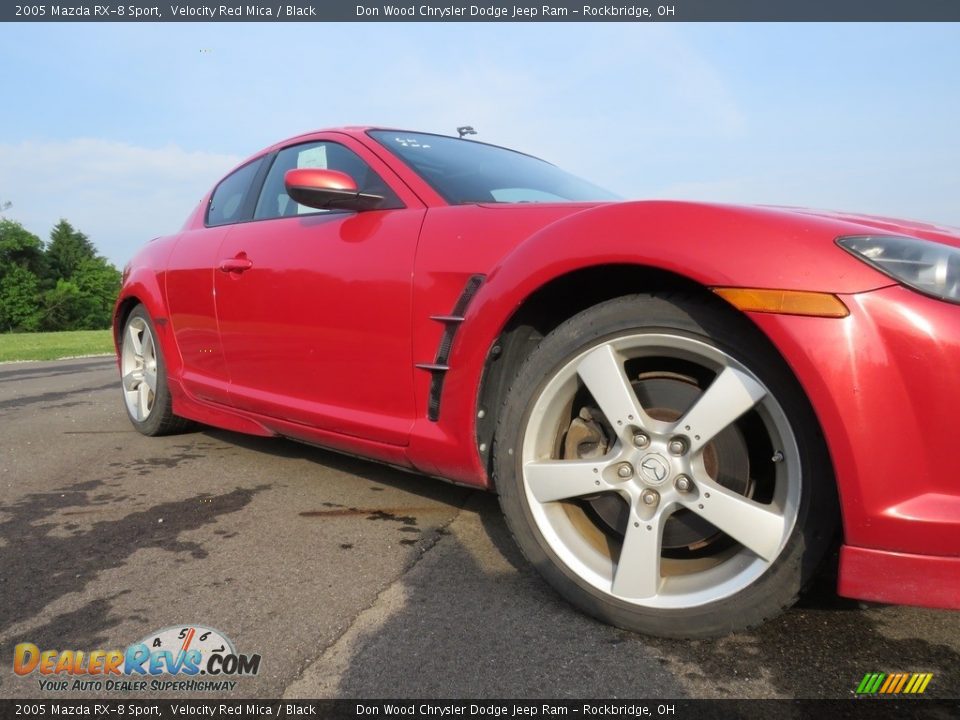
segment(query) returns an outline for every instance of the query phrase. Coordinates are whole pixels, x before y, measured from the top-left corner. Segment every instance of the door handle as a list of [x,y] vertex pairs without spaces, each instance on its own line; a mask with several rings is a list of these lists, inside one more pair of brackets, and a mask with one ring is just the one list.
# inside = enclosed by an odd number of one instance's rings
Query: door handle
[[224,272],[231,273],[241,273],[251,268],[254,263],[245,257],[236,257],[222,260],[219,265],[219,269]]

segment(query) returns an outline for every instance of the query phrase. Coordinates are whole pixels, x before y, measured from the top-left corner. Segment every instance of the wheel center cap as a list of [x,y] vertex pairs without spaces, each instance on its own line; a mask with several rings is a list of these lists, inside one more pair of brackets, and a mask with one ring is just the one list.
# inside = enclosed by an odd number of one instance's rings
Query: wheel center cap
[[666,459],[660,455],[655,453],[650,453],[643,457],[639,465],[639,475],[647,484],[657,485],[661,484],[667,479],[670,470],[670,466]]

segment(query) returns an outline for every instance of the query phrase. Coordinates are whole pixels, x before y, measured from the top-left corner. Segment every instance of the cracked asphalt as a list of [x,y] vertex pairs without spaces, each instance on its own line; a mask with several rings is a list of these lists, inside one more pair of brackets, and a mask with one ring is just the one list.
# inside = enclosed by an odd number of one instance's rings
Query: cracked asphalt
[[865,672],[934,672],[927,696],[960,698],[960,613],[900,607],[865,606],[835,597],[829,569],[799,606],[757,630],[714,641],[682,642],[647,638],[605,626],[574,611],[534,574],[512,544],[493,496],[283,440],[254,438],[212,429],[166,438],[145,438],[134,431],[125,417],[112,358],[85,358],[65,362],[0,364],[0,697],[84,697],[78,692],[40,692],[36,675],[17,677],[12,670],[13,647],[29,641],[44,649],[121,649],[162,627],[199,623],[222,631],[242,653],[263,655],[259,676],[242,679],[231,697],[616,698],[848,698]]

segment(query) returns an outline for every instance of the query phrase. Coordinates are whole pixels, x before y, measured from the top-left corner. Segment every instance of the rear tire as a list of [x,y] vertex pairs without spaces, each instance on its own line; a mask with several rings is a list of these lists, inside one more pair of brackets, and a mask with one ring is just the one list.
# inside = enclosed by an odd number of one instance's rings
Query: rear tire
[[815,571],[834,536],[838,518],[834,481],[825,445],[810,404],[778,353],[747,319],[707,298],[691,295],[632,295],[605,302],[578,314],[552,331],[526,359],[507,395],[496,433],[494,456],[496,483],[507,524],[527,558],[559,593],[584,612],[619,627],[657,636],[690,638],[716,636],[757,625],[792,605]]
[[173,413],[162,350],[156,339],[155,327],[144,306],[140,303],[129,314],[124,325],[120,345],[121,381],[125,407],[131,422],[138,431],[147,436],[155,436],[179,433],[191,428],[192,422]]

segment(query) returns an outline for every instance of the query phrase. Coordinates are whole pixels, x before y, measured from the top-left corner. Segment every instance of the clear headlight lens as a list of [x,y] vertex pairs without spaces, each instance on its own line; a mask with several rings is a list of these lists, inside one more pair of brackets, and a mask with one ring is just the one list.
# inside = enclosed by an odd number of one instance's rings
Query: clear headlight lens
[[960,304],[960,249],[931,241],[899,236],[849,236],[838,239],[837,243],[855,256],[901,283],[921,293],[946,301]]

